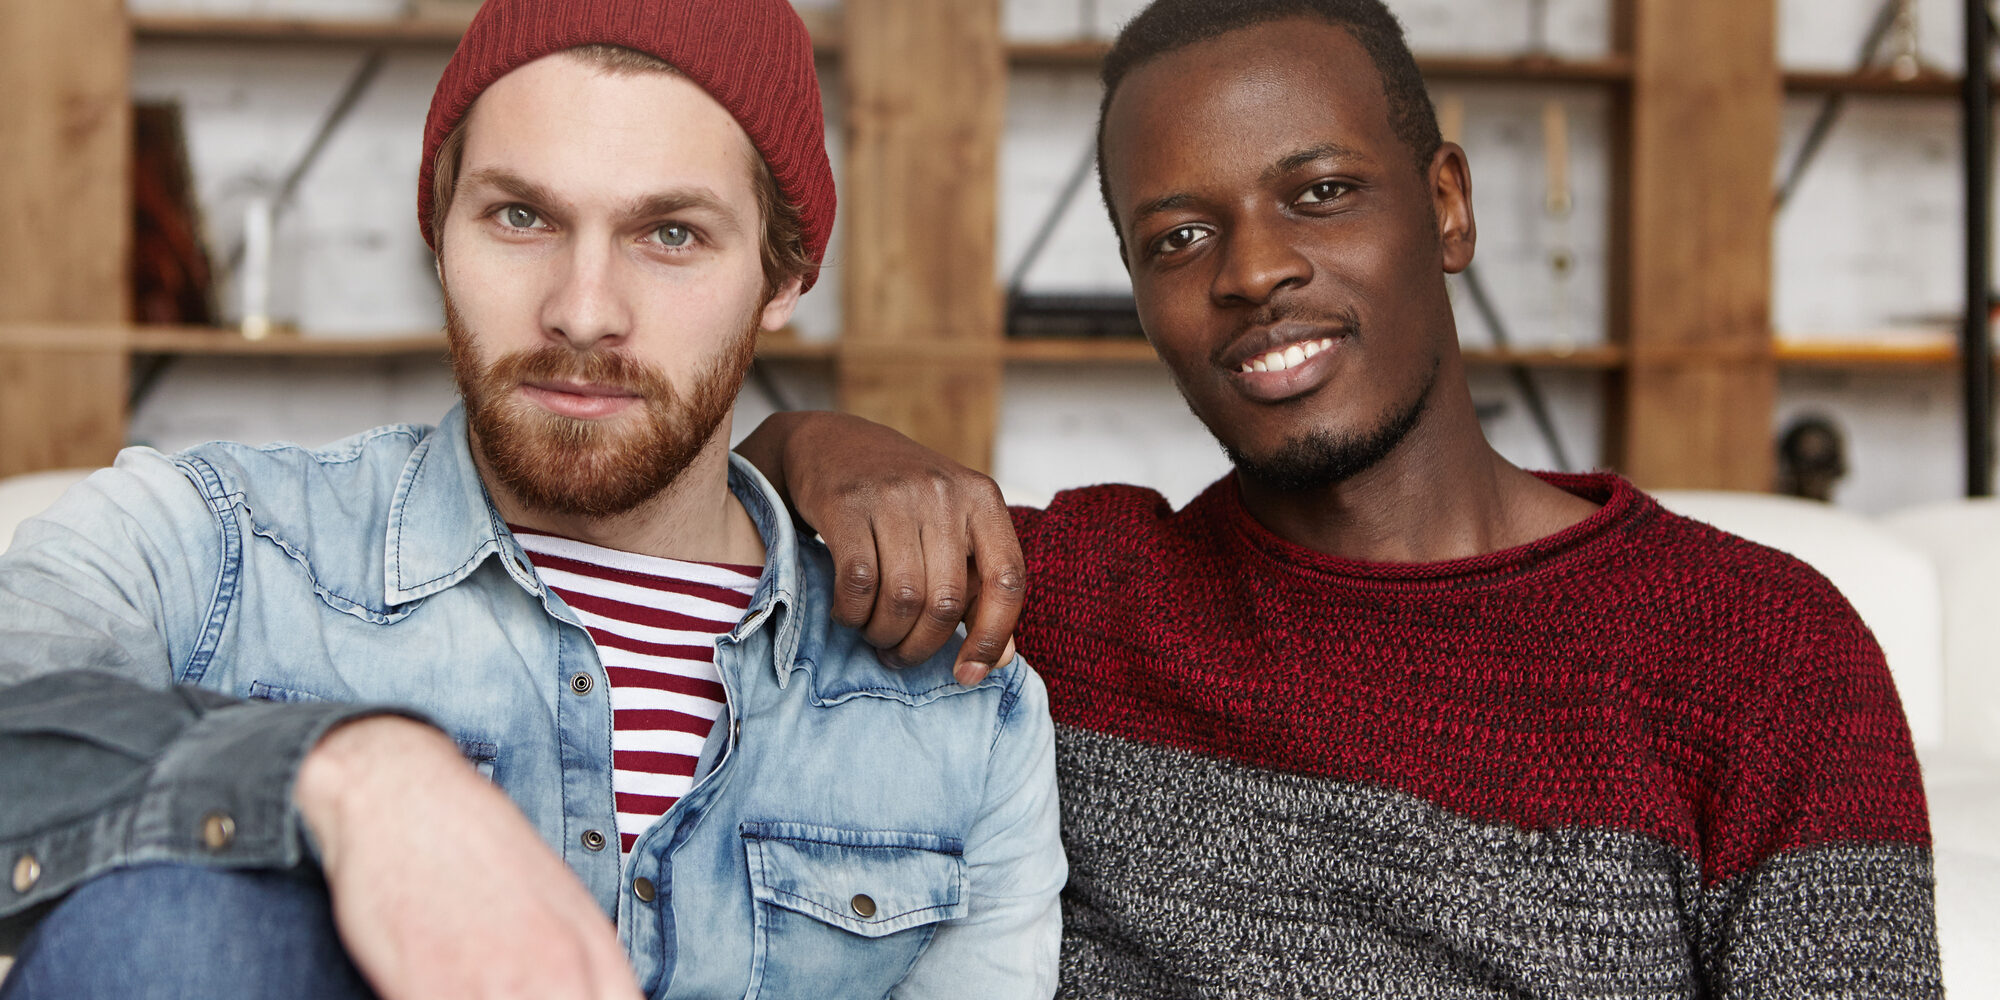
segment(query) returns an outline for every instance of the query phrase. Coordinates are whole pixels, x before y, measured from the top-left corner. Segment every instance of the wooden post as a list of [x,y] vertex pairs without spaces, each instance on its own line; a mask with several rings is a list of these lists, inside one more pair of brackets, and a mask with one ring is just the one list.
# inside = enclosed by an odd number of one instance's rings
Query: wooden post
[[829,263],[845,280],[845,315],[838,383],[841,407],[890,426],[974,468],[991,469],[1002,372],[1003,315],[996,273],[998,161],[1004,110],[1006,70],[999,0],[848,0],[844,3],[848,147],[842,202],[845,242]]
[[1611,399],[1613,464],[1643,487],[1768,490],[1773,480],[1772,416],[1777,382],[1770,324],[1773,182],[1782,102],[1774,0],[1630,0],[1622,33],[1631,42],[1635,73],[1630,101],[1623,233],[1625,273],[1614,280],[1625,301],[1612,310],[1623,322],[1630,364]]
[[[123,0],[0,3],[0,92],[9,96],[0,118],[0,323],[122,323],[127,319],[131,228],[130,165],[129,33]],[[59,466],[90,466],[108,463],[123,442],[128,366],[121,337],[91,338],[87,342],[63,343],[24,333],[0,336],[0,476]]]

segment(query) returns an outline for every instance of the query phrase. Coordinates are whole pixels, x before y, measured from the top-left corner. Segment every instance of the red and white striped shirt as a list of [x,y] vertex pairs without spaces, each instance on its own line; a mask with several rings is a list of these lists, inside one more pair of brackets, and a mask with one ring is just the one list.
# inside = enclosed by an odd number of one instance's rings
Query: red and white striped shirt
[[691,787],[697,762],[714,722],[725,710],[726,698],[714,660],[715,638],[733,629],[749,605],[763,567],[689,562],[629,553],[514,527],[515,538],[529,555],[542,581],[564,599],[594,640],[609,681],[613,720],[613,777],[621,852],[628,855],[639,836]]

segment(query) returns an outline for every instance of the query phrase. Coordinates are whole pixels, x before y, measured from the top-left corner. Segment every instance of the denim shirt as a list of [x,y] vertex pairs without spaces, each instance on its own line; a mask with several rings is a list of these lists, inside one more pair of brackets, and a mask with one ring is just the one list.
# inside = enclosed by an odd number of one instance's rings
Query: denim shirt
[[[81,880],[113,867],[151,860],[276,867],[310,860],[310,843],[288,795],[300,758],[330,726],[362,714],[399,711],[435,723],[513,800],[615,921],[630,961],[647,996],[1047,996],[1053,993],[1065,864],[1058,837],[1052,731],[1042,681],[1018,659],[969,689],[951,679],[953,648],[912,669],[887,670],[855,631],[829,624],[830,559],[818,542],[800,539],[773,490],[749,464],[731,455],[730,486],[761,532],[768,558],[747,613],[715,648],[728,706],[705,744],[692,790],[641,836],[622,872],[613,797],[609,685],[592,640],[559,596],[545,587],[491,505],[471,458],[461,409],[437,427],[385,426],[320,450],[210,444],[173,456],[132,448],[20,531],[0,565],[0,913],[20,925]],[[15,878],[32,856],[35,879]]]

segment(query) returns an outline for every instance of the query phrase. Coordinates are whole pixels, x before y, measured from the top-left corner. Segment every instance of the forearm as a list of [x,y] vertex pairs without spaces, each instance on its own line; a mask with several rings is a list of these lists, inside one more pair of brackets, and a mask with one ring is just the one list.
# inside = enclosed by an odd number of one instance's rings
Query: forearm
[[824,417],[829,414],[807,412],[777,412],[768,417],[733,449],[757,468],[773,486],[790,507],[792,500],[784,459],[787,448],[795,436],[814,419]]

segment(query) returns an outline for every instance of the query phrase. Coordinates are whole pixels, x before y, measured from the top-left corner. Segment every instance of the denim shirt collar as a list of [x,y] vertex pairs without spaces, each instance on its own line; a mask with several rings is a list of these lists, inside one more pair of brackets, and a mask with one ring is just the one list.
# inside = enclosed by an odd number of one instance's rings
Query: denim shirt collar
[[[408,457],[396,487],[387,522],[384,592],[389,605],[404,604],[433,595],[465,580],[488,556],[499,556],[507,575],[531,594],[544,597],[544,587],[491,501],[470,451],[467,423],[462,403],[453,408]],[[822,630],[802,630],[799,603],[801,577],[799,543],[793,523],[776,491],[751,464],[732,452],[729,456],[729,487],[754,522],[766,549],[765,568],[748,610],[729,636],[739,643],[769,621],[773,628],[773,664],[781,688],[786,685],[798,660],[816,660],[816,650],[800,648],[802,642],[814,646]]]

